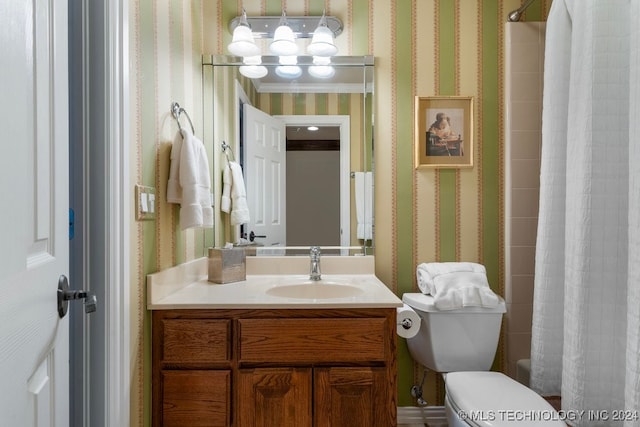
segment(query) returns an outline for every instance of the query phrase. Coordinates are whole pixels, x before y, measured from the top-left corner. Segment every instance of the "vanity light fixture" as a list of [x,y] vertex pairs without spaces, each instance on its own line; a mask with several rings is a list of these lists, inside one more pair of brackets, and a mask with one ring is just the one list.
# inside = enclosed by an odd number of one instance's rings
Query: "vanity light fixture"
[[327,79],[332,77],[335,75],[335,71],[334,67],[330,65],[331,61],[330,57],[320,56],[313,56],[313,65],[308,68],[308,73],[313,77],[323,79]]
[[319,22],[317,27],[314,31],[311,43],[307,47],[307,53],[314,56],[328,57],[337,54],[338,50],[334,43],[334,33],[328,28],[325,14],[323,10],[323,14]]
[[251,78],[259,79],[265,77],[268,73],[267,67],[260,65],[244,65],[239,67],[239,72],[246,77]]
[[302,73],[301,67],[297,66],[298,61],[296,55],[287,55],[285,56],[279,56],[279,62],[281,65],[277,67],[275,71],[278,76],[285,78],[291,79],[301,77]]
[[260,78],[264,77],[269,73],[266,67],[261,65],[262,63],[262,59],[261,55],[256,55],[254,56],[247,56],[243,57],[243,65],[239,67],[239,72],[243,75],[249,78]]
[[243,57],[260,55],[260,48],[256,45],[252,31],[247,19],[245,10],[243,8],[243,12],[236,27],[234,28],[232,42],[228,45],[228,49],[232,54]]
[[[274,39],[275,31],[280,25],[283,16],[246,16],[243,9],[243,14],[249,26],[252,30],[254,39]],[[296,39],[311,39],[314,33],[317,28],[322,17],[318,16],[286,16],[286,22],[295,35]],[[326,25],[333,34],[334,38],[341,34],[343,30],[342,22],[339,18],[332,16],[325,16]],[[242,23],[243,16],[239,16],[232,19],[229,24],[229,30],[233,35],[234,29]]]
[[297,65],[298,61],[296,55],[285,55],[283,56],[279,56],[278,60],[279,64],[284,65]]
[[292,79],[299,78],[302,74],[302,70],[299,66],[295,65],[281,65],[277,67],[275,71],[278,76],[283,78]]
[[341,20],[332,16],[326,16],[324,12],[322,16],[302,16],[290,17],[283,11],[281,16],[247,16],[244,8],[241,16],[232,19],[228,26],[234,37],[228,47],[229,52],[234,55],[243,57],[243,65],[239,71],[247,77],[256,78],[264,77],[268,71],[261,63],[261,48],[255,43],[255,39],[272,39],[269,48],[272,54],[279,56],[280,66],[276,68],[276,74],[281,77],[291,79],[301,77],[302,70],[297,64],[298,44],[295,39],[312,39],[307,48],[307,53],[314,56],[314,65],[309,67],[309,74],[316,78],[331,78],[336,72],[330,64],[330,57],[336,54],[338,50],[334,43],[335,37],[342,33],[343,28]]
[[308,67],[308,71],[311,76],[316,78],[323,79],[327,79],[332,78],[335,74],[335,70],[332,66],[324,65],[313,65]]
[[313,126],[308,126],[307,129],[309,131],[317,131],[319,130],[318,126],[317,126],[311,125]]
[[274,33],[273,39],[269,47],[270,51],[275,55],[282,56],[289,56],[296,55],[298,51],[298,47],[295,41],[295,36],[291,27],[289,27],[285,11],[283,10],[280,22]]
[[256,55],[254,56],[247,56],[243,57],[243,64],[248,65],[261,65],[262,63],[262,59],[261,55]]

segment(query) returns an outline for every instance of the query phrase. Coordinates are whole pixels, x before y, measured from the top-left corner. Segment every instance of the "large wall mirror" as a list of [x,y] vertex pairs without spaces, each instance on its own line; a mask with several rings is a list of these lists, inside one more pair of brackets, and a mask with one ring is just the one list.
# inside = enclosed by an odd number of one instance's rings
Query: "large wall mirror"
[[[213,158],[212,177],[215,206],[215,219],[213,241],[206,242],[206,246],[223,247],[227,242],[255,247],[257,254],[308,254],[309,246],[320,245],[325,253],[352,255],[373,254],[374,241],[373,194],[373,87],[374,77],[373,56],[339,56],[331,58],[331,66],[315,67],[312,57],[298,57],[296,68],[283,68],[276,57],[262,57],[261,68],[246,66],[237,57],[220,55],[203,56],[203,109],[205,121],[204,142],[212,145]],[[242,170],[250,221],[239,226],[232,222],[233,213],[222,212],[220,203],[225,184],[224,172],[231,162],[239,164]],[[227,173],[233,175],[235,167],[231,167]]]

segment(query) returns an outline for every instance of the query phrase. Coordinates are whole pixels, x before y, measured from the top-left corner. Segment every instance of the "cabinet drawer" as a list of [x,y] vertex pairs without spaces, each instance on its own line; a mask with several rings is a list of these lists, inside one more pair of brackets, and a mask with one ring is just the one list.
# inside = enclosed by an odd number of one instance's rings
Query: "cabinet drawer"
[[224,319],[163,319],[162,324],[162,352],[160,358],[163,362],[172,363],[212,363],[230,360],[230,320]]
[[257,363],[261,362],[274,363],[302,363],[383,362],[389,347],[388,343],[386,318],[291,318],[287,319],[239,319],[239,361],[245,363]]

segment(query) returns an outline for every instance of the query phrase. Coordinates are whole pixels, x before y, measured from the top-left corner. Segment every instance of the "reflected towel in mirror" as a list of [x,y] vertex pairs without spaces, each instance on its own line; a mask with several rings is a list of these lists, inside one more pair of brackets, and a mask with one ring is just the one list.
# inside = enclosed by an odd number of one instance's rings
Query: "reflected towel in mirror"
[[356,234],[358,239],[371,240],[373,237],[373,176],[372,172],[355,172],[355,195],[356,209],[357,229]]
[[234,161],[228,161],[223,172],[223,190],[221,198],[221,210],[226,213],[230,213],[231,217],[231,225],[238,225],[250,222],[250,215],[246,199],[246,192],[242,169],[240,165]]

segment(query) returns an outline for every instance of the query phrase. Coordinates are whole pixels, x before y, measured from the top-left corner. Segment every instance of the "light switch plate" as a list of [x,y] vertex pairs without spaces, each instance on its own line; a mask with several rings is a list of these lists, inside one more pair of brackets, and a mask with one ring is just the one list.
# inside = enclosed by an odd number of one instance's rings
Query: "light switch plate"
[[154,220],[156,217],[157,204],[155,194],[156,192],[154,187],[143,186],[141,185],[135,185],[135,192],[136,220]]

